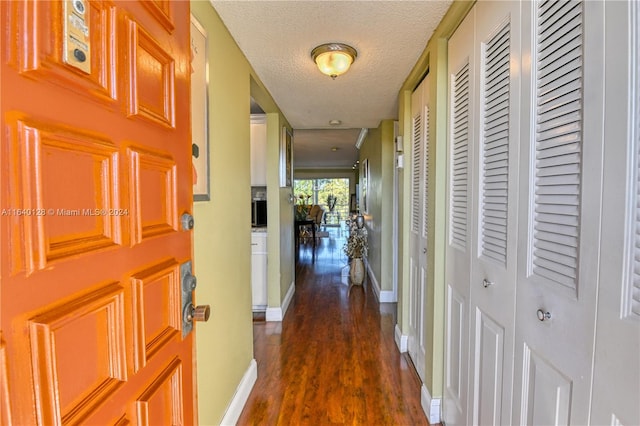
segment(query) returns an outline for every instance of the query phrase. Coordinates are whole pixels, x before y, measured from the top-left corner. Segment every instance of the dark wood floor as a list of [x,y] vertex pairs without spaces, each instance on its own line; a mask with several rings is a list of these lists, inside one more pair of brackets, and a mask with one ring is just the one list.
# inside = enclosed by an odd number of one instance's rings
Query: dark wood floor
[[258,379],[239,420],[238,425],[321,425],[338,424],[361,425],[428,425],[420,404],[420,382],[406,354],[400,354],[394,342],[396,304],[379,304],[368,280],[363,287],[347,285],[347,277],[342,275],[346,260],[342,252],[343,239],[339,228],[330,229],[330,238],[322,238],[315,250],[309,241],[300,243],[296,267],[295,295],[282,323],[254,321],[254,348],[258,369]]

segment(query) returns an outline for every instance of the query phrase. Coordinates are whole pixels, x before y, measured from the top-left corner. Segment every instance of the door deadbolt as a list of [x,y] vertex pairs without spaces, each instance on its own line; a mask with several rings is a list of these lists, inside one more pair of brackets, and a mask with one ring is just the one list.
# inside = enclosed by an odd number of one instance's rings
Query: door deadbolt
[[195,289],[197,285],[197,280],[195,276],[189,273],[183,278],[183,285],[184,291],[190,292],[191,291],[195,290]]
[[182,229],[186,231],[190,230],[194,228],[194,219],[192,215],[188,213],[184,213],[181,217],[181,221]]

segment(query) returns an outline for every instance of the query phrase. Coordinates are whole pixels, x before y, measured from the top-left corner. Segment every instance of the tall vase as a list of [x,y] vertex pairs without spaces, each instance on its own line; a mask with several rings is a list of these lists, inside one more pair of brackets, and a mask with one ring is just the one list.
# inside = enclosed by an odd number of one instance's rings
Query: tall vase
[[364,267],[364,263],[362,258],[352,258],[350,266],[350,280],[353,285],[362,285],[364,280],[364,276],[365,272]]

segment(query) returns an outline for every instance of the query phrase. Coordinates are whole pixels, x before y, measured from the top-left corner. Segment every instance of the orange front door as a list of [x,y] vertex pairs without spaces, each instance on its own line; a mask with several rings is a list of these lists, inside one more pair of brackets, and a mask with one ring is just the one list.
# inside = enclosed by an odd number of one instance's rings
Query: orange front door
[[193,333],[183,336],[180,274],[189,268],[192,251],[192,232],[181,229],[180,216],[192,208],[190,117],[189,1],[23,1],[0,2],[1,85],[0,326],[0,424],[193,424],[196,395],[194,383]]

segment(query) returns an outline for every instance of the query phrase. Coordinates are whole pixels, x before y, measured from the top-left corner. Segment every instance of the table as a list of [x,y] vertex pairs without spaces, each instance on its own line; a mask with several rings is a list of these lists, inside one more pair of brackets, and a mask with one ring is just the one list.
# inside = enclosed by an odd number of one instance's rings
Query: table
[[315,221],[311,219],[306,219],[302,220],[294,220],[295,240],[297,246],[299,243],[300,227],[303,226],[309,226],[310,224],[312,231],[313,243],[314,247],[316,243],[316,236]]

